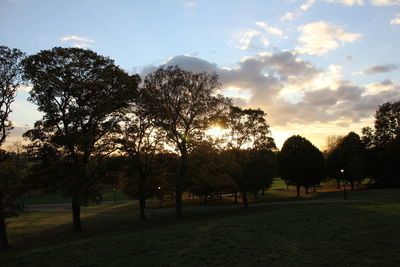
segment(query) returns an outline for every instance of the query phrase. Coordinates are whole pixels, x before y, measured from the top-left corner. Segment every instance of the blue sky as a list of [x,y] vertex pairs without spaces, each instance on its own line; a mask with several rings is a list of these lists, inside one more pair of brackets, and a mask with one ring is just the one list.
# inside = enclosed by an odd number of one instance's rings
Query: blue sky
[[[314,0],[228,1],[202,0],[192,1],[156,0],[151,1],[55,0],[0,0],[0,27],[1,45],[18,48],[30,54],[57,46],[77,46],[90,49],[109,57],[128,72],[144,74],[162,64],[176,64],[195,71],[214,71],[219,74],[223,85],[221,92],[234,97],[235,103],[245,107],[259,107],[267,112],[274,136],[279,146],[291,134],[301,134],[322,148],[328,135],[345,134],[351,131],[360,132],[361,127],[371,124],[375,109],[382,102],[400,100],[400,0]],[[12,117],[16,127],[8,142],[17,140],[21,132],[32,126],[33,122],[41,117],[34,106],[26,102],[29,88],[22,88],[17,98]]]

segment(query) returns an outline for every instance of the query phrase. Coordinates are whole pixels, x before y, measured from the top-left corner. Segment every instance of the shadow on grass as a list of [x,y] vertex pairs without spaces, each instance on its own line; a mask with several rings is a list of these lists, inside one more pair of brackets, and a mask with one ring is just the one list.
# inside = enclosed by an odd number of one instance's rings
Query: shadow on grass
[[[324,203],[287,205],[251,206],[247,209],[241,207],[229,209],[213,205],[207,208],[185,207],[185,218],[175,220],[173,208],[147,209],[148,221],[143,223],[138,220],[139,212],[127,203],[112,205],[105,211],[94,208],[89,212],[83,214],[83,226],[85,230],[80,233],[71,233],[71,214],[64,212],[27,214],[25,220],[36,220],[36,228],[42,224],[42,228],[32,229],[27,228],[24,234],[11,240],[15,248],[5,252],[0,252],[1,261],[8,266],[20,265],[45,266],[57,265],[62,266],[119,266],[123,265],[138,266],[154,265],[179,266],[229,265],[238,266],[303,266],[307,265],[322,266],[395,266],[400,256],[396,251],[399,247],[399,229],[400,219],[399,190],[369,191],[357,192],[360,198],[368,198],[372,201],[358,202]],[[50,222],[45,220],[50,216],[55,216]]]

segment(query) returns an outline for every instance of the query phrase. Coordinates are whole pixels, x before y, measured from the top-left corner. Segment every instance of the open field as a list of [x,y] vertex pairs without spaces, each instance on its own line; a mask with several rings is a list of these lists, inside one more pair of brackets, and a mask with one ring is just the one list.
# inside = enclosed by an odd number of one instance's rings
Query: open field
[[[138,221],[138,210],[133,207],[132,203],[106,204],[85,208],[82,215],[85,230],[81,233],[70,233],[71,214],[67,211],[53,212],[31,212],[8,220],[9,225],[8,230],[10,242],[14,248],[0,252],[0,266],[205,266],[312,266],[396,266],[400,260],[400,189],[375,189],[349,193],[351,201],[340,201],[341,192],[324,193],[319,195],[314,194],[314,198],[322,200],[297,203],[293,201],[277,205],[254,205],[247,209],[237,205],[211,205],[204,207],[198,205],[190,206],[186,205],[184,218],[178,221],[174,217],[173,208],[148,208],[148,221],[144,223]],[[283,196],[283,200],[293,199],[289,196]],[[324,202],[332,199],[340,202]],[[276,194],[274,201],[280,199]]]

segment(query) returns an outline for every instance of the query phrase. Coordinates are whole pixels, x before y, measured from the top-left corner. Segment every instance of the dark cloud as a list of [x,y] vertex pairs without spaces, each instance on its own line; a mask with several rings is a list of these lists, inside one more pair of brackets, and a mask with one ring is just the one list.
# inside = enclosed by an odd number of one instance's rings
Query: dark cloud
[[365,69],[363,73],[365,74],[372,75],[380,73],[383,73],[390,72],[399,68],[399,65],[397,64],[386,64],[384,65],[379,65],[375,66]]

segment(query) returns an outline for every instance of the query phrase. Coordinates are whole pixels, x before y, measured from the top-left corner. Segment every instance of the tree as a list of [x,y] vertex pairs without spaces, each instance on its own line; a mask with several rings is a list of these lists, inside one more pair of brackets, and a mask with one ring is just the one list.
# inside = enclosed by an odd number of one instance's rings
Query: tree
[[12,128],[12,123],[9,118],[10,113],[12,112],[11,105],[14,101],[16,95],[18,86],[20,86],[22,82],[22,74],[21,61],[25,55],[24,53],[17,49],[11,49],[5,46],[0,46],[0,114],[0,146],[2,145],[6,138],[9,132]]
[[[336,179],[337,187],[337,189],[340,189],[340,181],[342,178],[340,174],[335,171],[338,167],[333,166],[338,159],[338,156],[336,152],[333,152],[341,142],[343,140],[343,136],[337,135],[331,135],[333,136],[328,136],[327,140],[327,144],[326,148],[324,152],[324,157],[327,164],[327,168],[329,176]],[[334,170],[333,172],[330,170]]]
[[146,220],[145,211],[146,193],[152,188],[147,185],[152,184],[147,180],[152,176],[154,176],[155,168],[156,154],[162,152],[164,143],[162,132],[156,128],[150,116],[148,116],[143,108],[142,101],[142,93],[144,92],[139,91],[138,96],[137,103],[128,110],[132,113],[126,115],[124,123],[123,136],[119,141],[121,145],[121,151],[129,158],[130,166],[130,175],[126,175],[133,179],[137,179],[138,181],[137,192],[139,197],[140,215],[141,220]]
[[279,166],[279,172],[283,180],[296,184],[297,196],[300,196],[300,187],[303,186],[307,189],[309,186],[314,185],[324,177],[324,159],[322,153],[309,141],[305,138],[298,135],[294,135],[286,140],[278,156]]
[[359,135],[351,131],[349,134],[342,138],[340,142],[328,156],[327,161],[327,165],[329,173],[335,178],[340,179],[343,175],[340,170],[344,171],[344,175],[345,180],[349,181],[353,190],[355,181],[361,182],[365,175],[365,148],[363,143],[361,140]]
[[376,111],[375,116],[374,131],[369,127],[364,128],[362,140],[367,147],[367,173],[372,176],[377,184],[385,186],[391,186],[400,185],[400,168],[398,163],[400,160],[400,101],[388,102],[380,105]]
[[172,67],[162,67],[150,74],[144,79],[143,88],[145,92],[144,97],[144,104],[148,114],[153,120],[156,126],[165,131],[167,141],[172,147],[176,149],[180,156],[180,161],[179,174],[175,179],[176,217],[182,217],[182,183],[186,180],[188,164],[188,152],[193,145],[202,138],[204,131],[210,127],[214,122],[227,108],[229,101],[222,96],[216,94],[217,90],[220,86],[217,75],[204,72],[202,73],[194,73],[183,70],[176,66]]
[[130,76],[114,64],[113,60],[99,55],[92,51],[76,48],[63,48],[57,47],[50,50],[44,50],[35,55],[30,56],[23,61],[25,78],[31,82],[33,86],[30,94],[29,101],[37,105],[39,111],[44,113],[43,118],[35,123],[34,128],[25,134],[32,142],[45,168],[39,171],[48,178],[50,183],[66,197],[72,197],[73,228],[76,232],[81,230],[80,207],[86,204],[91,200],[97,200],[100,195],[95,186],[98,177],[96,171],[101,161],[102,157],[115,149],[115,145],[112,141],[119,130],[119,125],[121,113],[135,98],[139,77],[135,75]]
[[[227,134],[227,147],[232,150],[236,161],[241,167],[242,171],[240,176],[236,175],[238,187],[242,194],[245,207],[248,207],[247,192],[256,190],[257,186],[262,184],[262,180],[267,179],[272,181],[271,174],[274,167],[270,161],[271,157],[263,157],[276,148],[273,138],[269,135],[271,134],[268,123],[265,118],[266,114],[260,109],[245,109],[235,106],[231,106],[225,122],[229,130]],[[266,187],[272,183],[267,182],[263,183]],[[268,170],[264,167],[272,168]]]
[[15,204],[16,198],[25,192],[27,184],[25,180],[26,174],[27,169],[25,165],[25,161],[21,154],[13,152],[7,152],[0,149],[0,249],[4,249],[8,247],[8,241],[7,237],[6,230],[5,218],[17,215],[19,210]]
[[0,46],[0,166],[0,245],[0,249],[8,248],[8,241],[6,231],[5,217],[6,215],[6,208],[10,206],[15,198],[16,194],[20,191],[20,179],[19,170],[13,166],[14,162],[9,159],[8,153],[1,149],[2,144],[4,143],[9,132],[13,128],[11,120],[9,118],[10,113],[12,112],[11,105],[14,101],[17,91],[18,86],[20,86],[23,80],[21,76],[22,72],[21,65],[21,61],[25,55],[24,53],[17,49],[11,49],[4,46]]
[[219,195],[223,192],[231,189],[234,182],[226,168],[229,164],[227,160],[215,146],[216,145],[208,141],[203,141],[190,152],[189,157],[189,164],[188,172],[190,192],[197,195],[204,197],[204,204],[206,204],[208,197],[213,194]]

